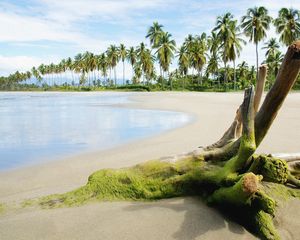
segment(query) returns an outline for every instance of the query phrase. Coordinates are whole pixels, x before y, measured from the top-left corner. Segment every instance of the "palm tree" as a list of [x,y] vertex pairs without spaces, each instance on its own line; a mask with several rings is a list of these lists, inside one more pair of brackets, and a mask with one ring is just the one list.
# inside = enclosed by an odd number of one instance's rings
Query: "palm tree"
[[157,22],[153,22],[153,25],[150,27],[149,28],[147,33],[146,38],[149,38],[150,42],[150,46],[153,48],[157,48],[160,41],[161,37],[163,33],[163,29],[162,31],[163,26]]
[[66,83],[68,79],[67,76],[67,66],[65,58],[64,60],[63,58],[59,64],[59,69],[62,74],[63,72],[65,76],[64,79]]
[[[164,33],[163,29],[162,31],[163,26],[157,22],[153,22],[153,25],[149,27],[146,37],[147,39],[148,37],[150,41],[150,45],[152,49],[157,49],[161,40],[161,38]],[[162,75],[162,69],[160,65],[160,75]]]
[[219,40],[220,44],[219,48],[221,51],[222,59],[224,64],[224,68],[225,72],[224,71],[224,76],[225,88],[227,85],[227,74],[228,76],[227,67],[227,62],[230,60],[228,54],[230,52],[228,48],[232,46],[232,40],[231,36],[230,25],[231,25],[233,20],[233,15],[229,12],[225,14],[217,17],[217,21],[216,26],[213,30],[214,31],[212,32],[217,31],[217,37]]
[[142,42],[137,48],[136,52],[137,54],[137,63],[138,61],[137,66],[138,64],[141,69],[141,74],[143,77],[143,84],[144,82],[144,77],[145,75],[143,70],[143,66],[146,60],[147,50],[145,43]]
[[212,31],[210,36],[208,36],[207,41],[208,48],[211,54],[216,54],[218,52],[219,48],[220,40],[216,32]]
[[183,81],[183,86],[181,87],[185,88],[185,78],[188,72],[188,69],[190,65],[190,57],[184,45],[182,45],[179,50],[178,55],[175,57],[178,57],[179,72],[184,76]]
[[42,79],[40,75],[38,70],[34,67],[32,67],[31,72],[34,77],[35,77],[38,82],[41,82]]
[[285,8],[281,8],[279,12],[278,18],[275,19],[274,24],[276,28],[277,33],[281,34],[280,35],[280,41],[286,45],[288,46],[289,45],[298,38],[300,37],[300,11],[292,8],[289,9]]
[[189,56],[190,59],[189,64],[189,68],[192,68],[192,64],[191,57],[190,58],[191,54],[193,45],[195,40],[194,39],[193,35],[189,34],[185,39],[183,45],[185,47],[186,51]]
[[80,53],[75,56],[72,68],[77,75],[78,77],[78,88],[81,85],[85,84],[85,80],[86,80],[85,76],[84,67],[84,58],[83,54]]
[[265,49],[267,50],[265,54],[266,58],[269,58],[270,56],[274,56],[275,53],[278,52],[280,47],[275,38],[271,38],[268,42],[266,42],[264,47],[261,49]]
[[249,79],[247,79],[247,75],[249,74],[249,68],[248,64],[244,61],[242,61],[239,65],[238,63],[237,69],[239,77],[239,82],[240,88],[244,88],[248,86],[249,86]]
[[37,69],[41,75],[41,77],[44,77],[45,73],[46,73],[45,70],[46,69],[44,64],[41,64]]
[[242,78],[246,77],[248,70],[249,72],[249,67],[247,63],[244,61],[242,62],[237,66],[239,74],[239,77]]
[[[207,66],[206,70],[206,74],[209,78],[210,73],[211,74],[215,77],[217,74],[219,67],[219,61],[220,59],[216,52],[213,52],[210,56]],[[220,81],[219,83],[219,88],[220,86]]]
[[[162,34],[159,44],[157,48],[157,52],[158,58],[159,63],[162,69],[165,73],[168,72],[169,74],[169,67],[171,63],[173,57],[176,50],[176,44],[175,40],[171,39],[172,35],[170,33],[166,32]],[[171,90],[172,88],[172,80],[171,83]]]
[[185,76],[187,75],[189,66],[190,64],[190,57],[184,45],[183,44],[180,48],[176,57],[178,57],[178,61],[179,69],[180,73],[184,75]]
[[103,54],[102,52],[101,57],[102,60],[101,67],[102,74],[105,80],[107,80],[107,74],[108,62],[107,57],[104,52]]
[[49,65],[49,69],[48,70],[51,76],[52,82],[52,86],[55,85],[55,65],[56,64],[52,63]]
[[268,65],[269,69],[273,71],[274,73],[274,79],[275,79],[277,75],[284,56],[283,55],[280,51],[275,52],[272,56],[271,54],[267,59],[266,62]]
[[[207,40],[207,44],[210,54],[210,55],[206,71],[206,75],[208,78],[211,73],[214,77],[218,75],[217,74],[219,68],[220,56],[219,52],[220,48],[220,40],[216,32],[212,31],[210,36],[208,36]],[[220,87],[220,81],[218,81],[219,89]]]
[[127,59],[130,63],[132,67],[132,76],[134,76],[134,66],[137,60],[137,55],[136,51],[134,47],[130,47],[127,52]]
[[136,62],[136,64],[134,66],[134,70],[133,83],[136,84],[140,82],[141,74],[142,76],[142,69],[141,64],[140,62]]
[[183,44],[186,48],[188,50],[192,48],[194,42],[194,38],[193,35],[189,34],[185,39]]
[[72,80],[74,82],[73,67],[73,62],[71,58],[70,57],[66,59],[66,67],[69,72],[71,72]]
[[81,69],[83,73],[83,75],[86,75],[88,80],[88,86],[90,86],[91,81],[89,72],[90,72],[91,65],[90,67],[90,65],[91,53],[87,51],[83,54],[81,62]]
[[110,46],[107,51],[107,56],[109,61],[111,65],[111,69],[112,67],[114,71],[114,83],[116,86],[116,66],[118,62],[119,58],[118,49],[115,45],[110,45]]
[[229,38],[225,44],[229,44],[227,45],[229,46],[225,47],[228,52],[227,54],[230,61],[233,61],[234,75],[234,90],[236,90],[236,66],[235,62],[236,58],[240,56],[240,53],[242,49],[242,44],[246,44],[246,43],[241,37],[240,28],[241,27],[237,26],[237,22],[236,20],[229,22],[229,29],[230,33]]
[[28,79],[29,80],[32,76],[32,73],[30,71],[26,71],[26,81],[25,79],[26,83]]
[[127,55],[127,51],[125,46],[124,44],[120,44],[119,51],[119,56],[121,59],[123,66],[123,86],[125,83],[125,60]]
[[103,53],[97,56],[97,69],[104,78],[104,83],[106,83],[107,79],[106,80],[107,74],[107,70],[108,66],[107,59],[105,53]]
[[246,15],[242,17],[241,22],[242,22],[241,26],[243,29],[246,36],[249,37],[249,41],[255,43],[256,47],[256,77],[258,80],[258,43],[266,37],[266,31],[269,29],[270,23],[272,19],[268,14],[268,10],[264,7],[260,6],[262,7],[259,7],[249,8]]
[[191,63],[194,69],[196,69],[198,73],[198,85],[199,83],[199,79],[202,86],[202,71],[203,67],[206,62],[206,54],[207,46],[206,39],[206,35],[204,32],[201,36],[197,36],[194,40],[190,50],[190,53]]
[[154,57],[149,49],[146,49],[145,55],[142,64],[142,69],[144,73],[148,84],[151,79],[155,74],[154,65]]

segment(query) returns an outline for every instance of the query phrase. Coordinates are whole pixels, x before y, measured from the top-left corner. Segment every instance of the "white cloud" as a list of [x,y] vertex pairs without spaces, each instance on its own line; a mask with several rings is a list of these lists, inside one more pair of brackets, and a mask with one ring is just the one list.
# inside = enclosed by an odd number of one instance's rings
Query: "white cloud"
[[43,0],[39,2],[44,4],[47,8],[49,10],[46,17],[53,20],[67,23],[83,19],[87,17],[92,17],[105,20],[109,20],[113,22],[119,20],[118,22],[130,19],[130,15],[138,14],[140,10],[146,10],[153,9],[159,7],[168,6],[170,0],[126,0],[128,1],[120,0],[66,0],[62,1],[58,0]]
[[[169,26],[173,26],[170,31],[179,45],[189,33],[196,34],[203,32],[209,33],[215,23],[217,15],[230,11],[239,19],[246,11],[250,7],[263,5],[268,8],[272,16],[276,17],[278,10],[282,7],[292,7],[300,9],[300,0],[282,0],[240,0],[238,4],[234,1],[206,1],[192,0],[184,3],[178,0],[72,0],[34,0],[34,4],[28,4],[24,7],[6,3],[0,3],[0,27],[1,31],[0,42],[14,43],[19,45],[42,48],[43,40],[58,42],[65,44],[76,53],[86,51],[98,53],[105,50],[109,45],[123,43],[128,46],[134,46],[145,40],[144,33],[153,20],[157,20],[165,25],[165,29],[169,31]],[[55,62],[59,55],[64,58],[63,47],[61,51],[43,59],[35,57],[25,56],[5,57],[7,61],[1,61],[0,73],[6,73],[12,70],[26,70],[33,65],[51,60]],[[245,60],[250,64],[255,64],[255,45],[247,43],[243,50],[240,58],[237,62]],[[122,29],[111,34],[101,32],[91,33],[90,24],[96,24],[106,27],[112,25]],[[268,39],[277,36],[273,28],[268,34]],[[264,52],[260,49],[260,61],[262,61]],[[173,11],[180,14],[180,17],[172,15]],[[160,10],[160,14],[153,14]],[[155,15],[159,19],[153,19]],[[15,64],[13,57],[17,60]],[[178,22],[178,28],[175,27]],[[17,67],[12,67],[17,64]]]

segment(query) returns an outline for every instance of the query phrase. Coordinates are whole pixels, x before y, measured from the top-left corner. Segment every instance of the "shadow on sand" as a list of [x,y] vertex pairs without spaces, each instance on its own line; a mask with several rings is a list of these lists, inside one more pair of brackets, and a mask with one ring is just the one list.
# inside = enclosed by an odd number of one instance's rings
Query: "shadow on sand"
[[172,238],[180,240],[193,240],[199,238],[206,233],[223,229],[226,229],[231,232],[238,235],[235,237],[239,237],[239,235],[245,234],[246,230],[241,226],[228,220],[223,216],[216,210],[207,206],[207,205],[197,198],[188,197],[186,198],[179,198],[163,200],[155,202],[139,203],[134,203],[130,206],[123,209],[126,211],[133,211],[146,210],[150,208],[162,208],[178,212],[184,212],[184,219],[179,229],[172,236]]

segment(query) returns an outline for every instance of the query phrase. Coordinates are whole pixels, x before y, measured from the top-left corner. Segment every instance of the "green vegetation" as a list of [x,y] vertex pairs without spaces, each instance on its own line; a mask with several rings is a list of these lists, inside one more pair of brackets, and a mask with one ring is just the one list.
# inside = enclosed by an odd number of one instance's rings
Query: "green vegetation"
[[[56,194],[41,198],[38,202],[42,207],[49,208],[65,206],[73,206],[80,205],[95,200],[154,200],[179,196],[196,195],[200,195],[205,199],[212,190],[207,183],[212,181],[207,178],[207,169],[221,170],[220,166],[216,163],[208,163],[195,158],[190,157],[173,163],[155,160],[136,165],[130,168],[118,169],[104,169],[96,172],[89,176],[88,181],[86,185],[75,190],[64,194]],[[262,191],[257,196],[257,198],[261,197],[264,191],[265,193],[278,201],[286,201],[293,197],[300,198],[300,190],[287,187],[281,184],[274,183],[266,177],[261,187]],[[246,199],[240,199],[241,194],[238,194],[241,189],[242,179],[239,179],[233,189],[229,189],[233,194],[224,194],[224,188],[214,194],[212,199],[210,196],[207,200],[212,203],[221,202],[225,202],[227,196],[244,205]],[[24,208],[37,202],[30,200],[24,201]]]
[[40,203],[43,207],[68,206],[79,205],[92,200],[151,200],[181,196],[193,193],[194,189],[190,187],[190,182],[186,180],[192,178],[184,174],[195,169],[199,169],[205,163],[191,158],[174,163],[170,163],[158,161],[151,161],[128,168],[115,170],[111,169],[106,169],[98,171],[89,176],[87,185],[65,194],[49,196],[41,199]]
[[[240,22],[229,12],[217,17],[216,24],[209,35],[202,33],[198,35],[188,35],[181,46],[177,46],[175,41],[170,33],[163,30],[164,26],[156,22],[147,31],[146,38],[149,39],[150,48],[143,42],[136,47],[126,47],[122,42],[119,46],[110,45],[106,51],[96,54],[90,52],[80,53],[73,58],[67,58],[56,64],[52,63],[48,65],[43,64],[34,67],[28,72],[16,72],[6,77],[0,77],[0,90],[39,90],[46,91],[50,90],[67,91],[104,90],[113,88],[117,89],[121,84],[124,89],[138,89],[130,85],[147,86],[151,91],[170,90],[205,91],[223,91],[243,89],[250,84],[255,82],[257,77],[258,61],[258,43],[266,40],[264,48],[267,52],[263,61],[269,68],[267,83],[268,89],[273,84],[283,58],[282,54],[279,50],[279,44],[275,38],[267,40],[267,32],[271,24],[274,25],[279,36],[279,41],[285,45],[289,45],[300,36],[300,12],[295,9],[281,8],[275,20],[270,16],[267,9],[261,6],[248,9]],[[246,43],[244,38],[256,44],[256,67],[249,66],[245,60],[236,66],[236,61]],[[130,80],[125,72],[125,64],[126,60],[132,67],[132,76]],[[122,81],[117,80],[117,67],[118,63],[122,63]],[[171,63],[177,63],[176,70],[170,71]],[[293,89],[300,89],[299,80]],[[156,69],[155,64],[159,65],[159,70]]]
[[[198,158],[188,157],[174,163],[158,161],[151,161],[134,166],[130,168],[118,169],[106,169],[98,171],[89,176],[87,184],[73,191],[63,194],[57,194],[44,197],[36,201],[30,201],[26,206],[38,203],[43,208],[69,207],[81,205],[92,201],[119,200],[153,200],[181,196],[200,196],[205,201],[223,211],[227,216],[240,223],[254,233],[258,234],[263,239],[279,239],[273,224],[273,217],[276,211],[276,207],[295,197],[300,198],[300,190],[296,189],[280,184],[272,182],[266,177],[259,187],[259,192],[245,194],[243,188],[245,178],[250,178],[250,182],[254,177],[258,183],[262,178],[250,172],[240,179],[231,187],[223,187],[217,190],[217,186],[206,178],[207,171],[219,171],[223,169],[219,163],[212,163],[206,162]],[[257,156],[257,158],[265,158],[265,156]]]

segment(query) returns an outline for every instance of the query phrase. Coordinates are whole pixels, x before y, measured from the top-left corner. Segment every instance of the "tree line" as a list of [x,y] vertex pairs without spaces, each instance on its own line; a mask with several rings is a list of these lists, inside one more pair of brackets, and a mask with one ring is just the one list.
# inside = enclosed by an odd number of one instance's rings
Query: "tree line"
[[[42,64],[25,72],[16,72],[8,76],[0,78],[0,89],[7,89],[16,85],[28,85],[31,80],[31,86],[55,86],[62,82],[66,85],[95,87],[114,87],[118,85],[139,84],[154,86],[158,89],[186,88],[199,89],[206,87],[241,89],[257,78],[258,68],[259,63],[258,58],[259,51],[258,44],[266,39],[269,28],[273,24],[280,39],[272,38],[265,42],[263,47],[266,51],[264,63],[269,66],[269,84],[271,84],[277,73],[283,58],[279,43],[287,46],[300,37],[300,10],[283,8],[279,10],[277,18],[273,19],[265,7],[261,6],[248,9],[246,13],[239,21],[229,12],[217,17],[216,23],[209,36],[205,33],[198,35],[188,35],[181,46],[177,47],[175,40],[170,33],[164,30],[164,26],[155,21],[148,29],[146,37],[149,41],[149,47],[143,42],[137,46],[128,48],[123,44],[117,45],[110,45],[105,52],[98,54],[87,52],[78,54],[73,58],[62,59],[58,64],[52,63],[48,65]],[[255,44],[256,66],[250,66],[244,61],[236,66],[236,61],[246,43],[245,38]],[[125,61],[131,65],[132,77],[130,82],[126,77]],[[120,62],[122,66],[122,79],[117,79],[117,66]],[[177,68],[173,71],[169,71],[173,60],[177,59]],[[158,72],[155,66],[159,66]],[[116,80],[122,80],[121,84]],[[67,80],[70,79],[71,85]],[[231,62],[233,67],[229,66]]]

